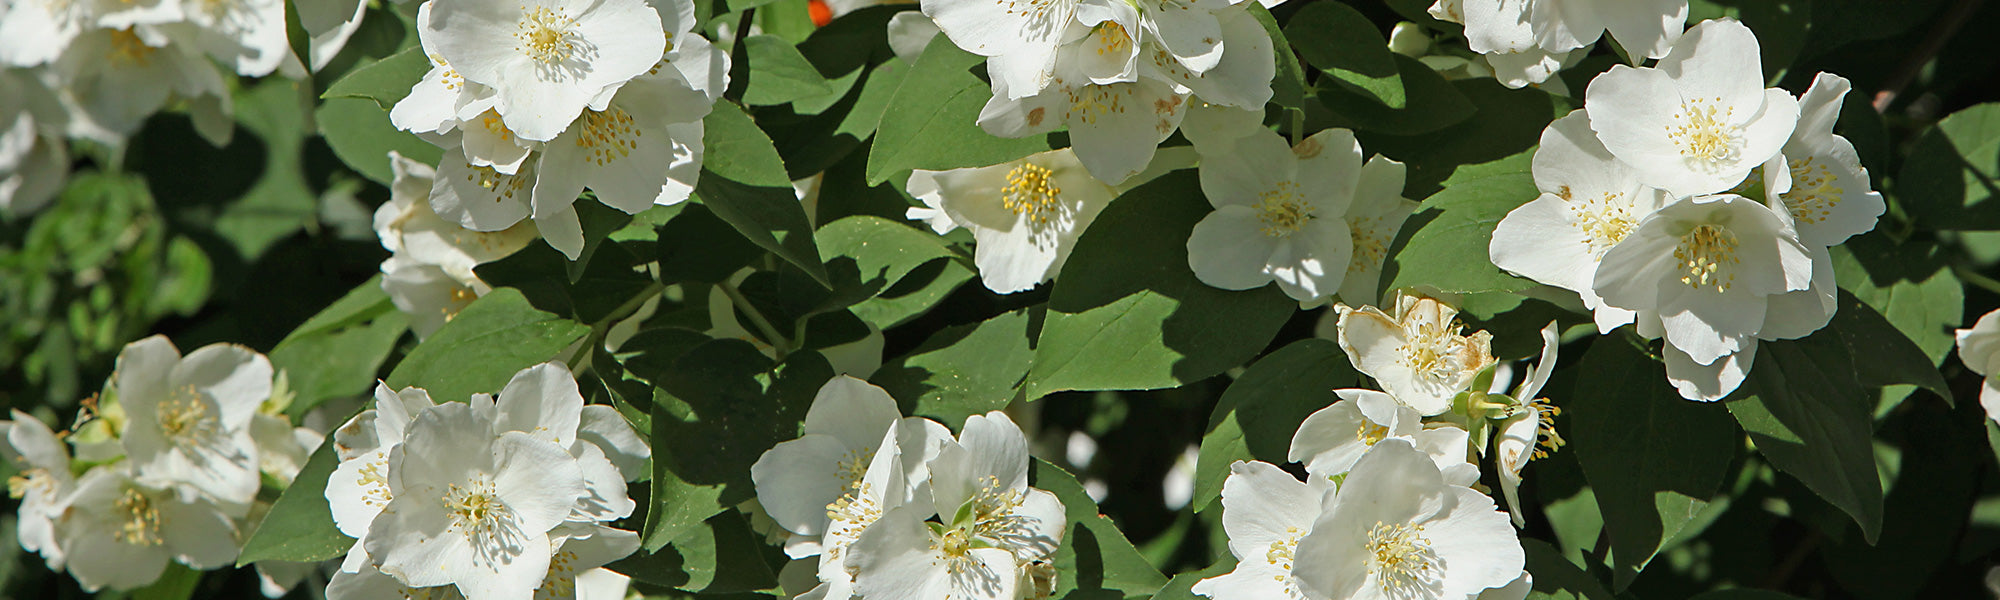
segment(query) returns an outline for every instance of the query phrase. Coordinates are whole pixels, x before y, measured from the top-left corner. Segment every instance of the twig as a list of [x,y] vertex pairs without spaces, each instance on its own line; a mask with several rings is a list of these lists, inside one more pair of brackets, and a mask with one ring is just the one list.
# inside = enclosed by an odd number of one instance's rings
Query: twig
[[1984,0],[1956,0],[1950,9],[1943,14],[1930,34],[1887,79],[1882,89],[1875,94],[1871,104],[1878,113],[1884,112],[1955,34]]
[[757,309],[749,301],[733,284],[726,281],[716,284],[738,309],[740,313],[744,314],[761,333],[768,337],[780,361],[793,349],[791,340],[780,334],[777,328]]

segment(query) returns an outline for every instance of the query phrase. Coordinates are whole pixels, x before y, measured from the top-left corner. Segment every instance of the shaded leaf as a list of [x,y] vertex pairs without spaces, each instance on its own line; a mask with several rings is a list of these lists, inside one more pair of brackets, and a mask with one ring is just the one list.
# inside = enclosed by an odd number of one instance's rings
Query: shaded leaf
[[1312,337],[1292,343],[1258,360],[1234,380],[1218,401],[1201,442],[1191,506],[1198,511],[1206,510],[1219,496],[1233,461],[1259,460],[1281,465],[1287,463],[1291,439],[1306,416],[1340,400],[1332,390],[1357,386],[1360,377],[1336,342]]

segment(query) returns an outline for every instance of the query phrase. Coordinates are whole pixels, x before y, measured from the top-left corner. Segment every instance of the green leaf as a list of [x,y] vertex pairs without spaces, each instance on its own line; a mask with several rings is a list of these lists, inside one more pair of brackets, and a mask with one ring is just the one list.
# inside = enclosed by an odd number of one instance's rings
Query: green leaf
[[1524,537],[1520,539],[1526,560],[1526,570],[1534,576],[1533,593],[1544,597],[1592,600],[1614,600],[1615,596],[1604,588],[1603,584],[1563,556],[1561,552],[1545,541]]
[[371,388],[384,361],[408,328],[408,316],[396,308],[380,287],[379,275],[358,287],[311,319],[280,342],[268,354],[271,365],[287,374],[291,389],[296,395],[286,412],[296,419],[328,398],[363,395]]
[[1255,6],[1243,5],[1258,20],[1272,40],[1276,71],[1272,83],[1273,94],[1271,102],[1292,111],[1298,111],[1306,99],[1306,74],[1284,30],[1280,28],[1274,16],[1260,4]]
[[1854,518],[1871,544],[1879,537],[1883,518],[1883,491],[1873,452],[1873,403],[1856,379],[1854,362],[1838,331],[1822,330],[1804,339],[1760,342],[1749,382],[1758,396],[1729,403],[1729,410],[1748,433],[1752,441],[1773,466],[1797,478],[1816,493]]
[[1855,361],[1855,375],[1859,384],[1868,387],[1908,384],[1920,386],[1931,391],[1949,403],[1952,397],[1948,384],[1923,350],[1872,308],[1845,290],[1840,290],[1837,311],[1827,328],[1838,332],[1850,355],[1869,358]]
[[374,101],[381,110],[387,110],[410,93],[412,87],[420,81],[433,66],[421,47],[412,46],[385,58],[356,68],[328,87],[320,97],[324,99],[347,98],[360,98]]
[[[1333,125],[1368,132],[1411,135],[1436,131],[1473,117],[1477,108],[1449,82],[1416,59],[1401,55],[1393,55],[1394,76],[1366,71],[1334,71],[1332,77],[1323,77],[1314,88],[1319,101],[1333,112]],[[1356,68],[1367,68],[1361,64],[1349,64]]]
[[1406,163],[1409,167],[1405,193],[1412,197],[1430,193],[1460,166],[1498,161],[1535,148],[1548,124],[1560,113],[1566,113],[1548,93],[1533,87],[1509,89],[1490,78],[1455,80],[1451,85],[1478,108],[1477,117],[1433,132],[1415,135],[1394,135],[1364,132],[1359,135],[1364,148]]
[[966,417],[1005,407],[1017,394],[1016,388],[1033,363],[1033,332],[1040,319],[1039,311],[1027,309],[1001,314],[978,324],[947,327],[937,332],[905,357],[886,362],[870,379],[905,404],[906,414],[928,417],[942,423],[962,423]]
[[689,282],[715,283],[726,281],[738,271],[764,255],[762,249],[735,230],[705,206],[691,203],[678,215],[658,229],[659,280],[668,283]]
[[828,81],[798,50],[791,42],[774,35],[754,35],[743,39],[749,62],[750,79],[743,95],[743,103],[754,106],[786,104],[801,99],[825,94],[833,90]]
[[703,204],[751,241],[799,267],[822,285],[830,285],[811,236],[812,228],[786,174],[782,161],[770,141],[750,118],[734,105],[725,102],[717,104],[705,121],[704,144],[708,150],[703,174],[695,191]]
[[1923,350],[1934,365],[1942,363],[1955,345],[1952,330],[1962,324],[1965,307],[1965,288],[1946,263],[1951,259],[1938,245],[1925,243],[1895,244],[1879,234],[1870,233],[1852,238],[1846,243],[1831,249],[1837,279],[1841,286],[1872,307]]
[[932,261],[956,256],[938,236],[907,224],[878,217],[862,215],[845,218],[823,226],[814,234],[822,257],[835,277],[837,295],[848,301],[842,305],[850,305],[870,298],[898,283],[914,269]]
[[333,521],[329,504],[325,497],[325,485],[338,463],[333,436],[328,436],[302,467],[291,485],[285,489],[245,542],[236,562],[238,567],[266,560],[298,562],[317,562],[339,557],[350,549],[354,541],[340,532]]
[[1710,591],[1693,596],[1689,600],[1802,600],[1798,597],[1775,591],[1756,589],[1727,589]]
[[1408,288],[1429,288],[1448,293],[1463,293],[1522,290],[1535,285],[1530,281],[1505,274],[1491,263],[1488,247],[1495,226],[1507,213],[1539,196],[1530,169],[1532,152],[1524,152],[1498,161],[1463,167],[1444,182],[1444,189],[1423,202],[1418,212],[1407,221],[1384,267],[1385,290]]
[[533,308],[517,289],[500,288],[474,301],[415,348],[398,364],[385,382],[394,389],[412,386],[423,388],[437,401],[462,401],[474,393],[496,392],[519,370],[548,361],[588,333],[588,327]]
[[1822,547],[1829,573],[1849,592],[1860,598],[1923,597],[1922,591],[1940,578],[1936,574],[1958,551],[1961,533],[1976,527],[1969,522],[1980,493],[1982,475],[1988,468],[1983,456],[1989,450],[1984,428],[1993,422],[1975,402],[1965,402],[1956,407],[1926,402],[1898,412],[1898,418],[1884,425],[1885,437],[1902,434],[1900,468],[1886,498],[1882,536],[1875,544],[1863,544],[1851,535]]
[[889,102],[868,158],[867,180],[870,185],[880,184],[896,173],[911,169],[941,170],[995,165],[1052,148],[1044,135],[1007,140],[987,133],[976,124],[979,113],[991,96],[991,86],[968,71],[984,58],[960,49],[946,37],[933,38]]
[[786,176],[784,164],[769,138],[743,110],[732,103],[718,102],[704,119],[704,170],[747,186],[790,189],[790,180]]
[[1025,383],[1029,400],[1063,390],[1159,389],[1205,379],[1244,362],[1262,351],[1298,306],[1274,286],[1245,291],[1226,291],[1201,283],[1188,268],[1186,241],[1195,224],[1210,212],[1192,172],[1179,170],[1124,194],[1102,212],[1077,242],[1050,297],[1047,320],[1039,335],[1034,365]]
[[1063,504],[1071,524],[1052,560],[1061,575],[1050,598],[1123,597],[1149,597],[1166,584],[1167,579],[1145,559],[1110,519],[1099,513],[1096,505],[1072,475],[1040,459],[1034,459],[1031,468],[1031,485],[1052,492]]
[[337,157],[350,168],[371,180],[385,186],[393,185],[394,177],[387,154],[393,150],[407,158],[435,165],[442,156],[442,149],[414,135],[395,128],[387,111],[364,99],[352,98],[332,98],[324,101],[314,113],[320,134]]
[[[767,449],[798,436],[798,428],[817,391],[834,374],[829,364],[815,352],[794,352],[774,375],[770,374],[770,361],[752,345],[741,340],[727,339],[703,343],[674,360],[672,369],[656,375],[654,382],[660,388],[653,411],[654,489],[645,532],[645,547],[652,551],[684,535],[709,517],[755,496],[749,468]],[[767,388],[759,379],[772,381]]]
[[169,562],[161,576],[152,583],[129,592],[129,597],[133,600],[185,600],[192,597],[205,572],[196,570],[176,562]]
[[1280,465],[1288,463],[1289,443],[1306,416],[1340,400],[1332,390],[1357,386],[1359,377],[1338,345],[1329,339],[1309,338],[1286,346],[1258,360],[1234,380],[1218,401],[1201,442],[1191,506],[1197,511],[1205,510],[1218,498],[1233,461],[1261,460]]
[[956,260],[940,259],[920,266],[896,284],[882,291],[877,296],[848,308],[857,317],[874,325],[879,329],[887,329],[907,322],[926,313],[936,306],[947,296],[972,279],[975,274],[971,268]]
[[2000,229],[2000,202],[1991,201],[2000,187],[2000,109],[2000,103],[1986,103],[1966,108],[1944,118],[1933,128],[1917,139],[1896,178],[1895,194],[1901,206],[1925,228],[1952,230],[1983,230]]
[[1231,572],[1236,564],[1236,560],[1225,552],[1219,561],[1209,567],[1196,571],[1183,572],[1175,575],[1153,596],[1153,600],[1201,600],[1207,597],[1195,595],[1191,590],[1192,586],[1201,580],[1218,576]]
[[1664,366],[1645,354],[1625,335],[1597,338],[1583,357],[1573,395],[1559,404],[1568,416],[1566,451],[1574,452],[1601,510],[1616,564],[1615,584],[1621,590],[1713,499],[1739,444],[1736,430],[1722,406],[1685,400],[1668,383]]
[[764,543],[763,536],[753,531],[740,512],[728,510],[709,518],[702,527],[692,529],[657,552],[639,553],[607,565],[610,569],[644,582],[704,594],[736,593],[771,589],[778,586],[778,581],[767,560],[770,549]]
[[1390,109],[1405,109],[1408,101],[1394,55],[1388,49],[1386,40],[1368,18],[1347,4],[1336,2],[1310,3],[1294,14],[1285,27],[1285,33],[1295,50],[1309,63],[1350,86],[1351,90],[1370,97]]

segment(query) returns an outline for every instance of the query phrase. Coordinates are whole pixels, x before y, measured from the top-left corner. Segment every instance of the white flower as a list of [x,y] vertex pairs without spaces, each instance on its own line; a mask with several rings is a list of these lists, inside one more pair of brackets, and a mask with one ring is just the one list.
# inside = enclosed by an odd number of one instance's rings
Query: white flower
[[1455,308],[1428,297],[1405,295],[1398,297],[1393,317],[1374,307],[1365,306],[1358,309],[1338,304],[1338,342],[1358,370],[1376,379],[1390,396],[1428,417],[1448,412],[1456,395],[1468,389],[1477,374],[1495,362],[1490,350],[1491,333],[1481,330],[1461,337]]
[[[885,435],[909,449],[899,463],[900,479],[907,485],[893,494],[896,505],[908,500],[928,478],[928,459],[935,457],[939,443],[950,438],[949,431],[935,422],[917,417],[903,418],[894,399],[885,390],[844,374],[830,379],[818,392],[806,416],[801,438],[781,443],[764,453],[750,469],[760,503],[778,524],[792,534],[808,540],[826,534],[835,517],[833,506],[852,502],[878,453],[886,448]],[[810,555],[794,549],[794,558]],[[891,491],[878,489],[871,492],[878,496]]]
[[1561,411],[1537,396],[1555,368],[1558,348],[1557,324],[1553,322],[1541,330],[1544,346],[1537,363],[1513,395],[1513,414],[1503,417],[1494,443],[1495,459],[1501,488],[1516,526],[1524,525],[1523,509],[1518,499],[1518,488],[1522,480],[1521,471],[1530,460],[1543,457],[1564,443],[1553,427],[1553,419]]
[[281,414],[268,414],[260,412],[253,416],[250,426],[251,437],[257,449],[259,472],[288,487],[310,456],[323,440],[323,435],[308,428],[294,426]]
[[1299,541],[1295,554],[1297,581],[1311,598],[1346,599],[1462,598],[1511,583],[1523,572],[1524,554],[1506,515],[1496,512],[1491,498],[1471,489],[1446,482],[1431,459],[1402,440],[1386,440],[1371,448],[1342,482],[1340,493],[1327,497],[1309,533]]
[[1466,3],[1460,0],[1438,0],[1428,10],[1437,19],[1464,24],[1469,48],[1486,56],[1498,72],[1504,71],[1518,74],[1512,78],[1502,77],[1502,83],[1516,88],[1532,83],[1540,83],[1561,66],[1561,62],[1570,51],[1592,45],[1609,30],[1623,48],[1647,58],[1662,58],[1682,33],[1688,10],[1688,0],[1650,0],[1610,3],[1587,0],[1509,0]]
[[55,93],[27,72],[0,68],[0,213],[18,216],[33,213],[53,199],[67,180],[70,162],[66,143],[61,135],[66,115],[55,99]]
[[1105,84],[1094,83],[1084,69],[1084,60],[1093,50],[1083,45],[1070,45],[1057,54],[1053,79],[1040,90],[1012,96],[1002,84],[998,63],[988,61],[989,73],[994,75],[995,93],[983,108],[977,123],[987,132],[997,136],[1014,138],[1042,134],[1067,126],[1076,157],[1092,175],[1107,183],[1119,185],[1146,168],[1159,144],[1177,128],[1188,103],[1188,94],[1176,90],[1174,85],[1151,76],[1141,76],[1135,81]]
[[54,529],[56,522],[67,508],[69,496],[77,484],[70,470],[70,456],[62,441],[40,420],[14,409],[11,422],[0,422],[5,428],[7,444],[0,447],[0,451],[19,473],[8,480],[8,494],[20,501],[17,520],[17,538],[25,550],[41,553],[50,569],[61,570],[66,556]]
[[1265,130],[1237,139],[1232,152],[1205,155],[1199,170],[1204,195],[1216,209],[1195,226],[1187,242],[1189,266],[1202,283],[1229,290],[1253,289],[1274,282],[1292,299],[1307,302],[1325,299],[1341,287],[1352,259],[1353,238],[1342,215],[1347,212],[1362,174],[1362,149],[1349,130],[1328,128],[1289,148],[1277,133]]
[[1237,461],[1231,465],[1231,472],[1225,480],[1221,494],[1223,524],[1231,553],[1237,557],[1237,565],[1230,573],[1194,583],[1193,593],[1220,600],[1260,600],[1275,599],[1306,600],[1310,597],[1299,586],[1293,570],[1295,553],[1301,539],[1311,532],[1315,522],[1320,516],[1323,499],[1335,496],[1335,483],[1328,477],[1312,477],[1304,483],[1269,463]]
[[379,382],[374,391],[376,407],[361,412],[332,433],[339,462],[329,478],[324,491],[334,523],[342,533],[357,540],[340,571],[351,573],[367,569],[365,547],[370,525],[394,496],[389,485],[390,452],[404,441],[411,419],[434,404],[424,389],[406,388],[398,392]]
[[[589,187],[604,204],[633,215],[655,205],[672,205],[688,199],[702,170],[702,119],[711,107],[710,97],[691,83],[673,63],[663,60],[645,74],[624,83],[604,105],[587,108],[574,124],[547,144],[540,155],[532,197],[533,213],[538,223],[575,220],[573,203],[584,188]],[[574,260],[583,248],[582,229],[546,227],[542,232],[552,245]],[[696,36],[687,36],[676,62],[708,63],[710,52],[726,59],[727,55]]]
[[[851,546],[887,511],[905,506],[924,495],[928,488],[928,461],[943,445],[936,442],[950,439],[948,430],[927,420],[912,417],[897,422],[895,426],[885,431],[864,472],[834,501],[821,508],[828,521],[817,540],[795,534],[785,549],[789,555],[802,556],[816,550],[820,558],[817,570],[819,585],[799,596],[805,600],[844,600],[854,595],[854,573],[848,568]],[[929,518],[932,507],[919,503],[912,514],[919,519]]]
[[495,437],[492,423],[480,418],[467,404],[446,403],[425,410],[411,422],[404,443],[391,449],[389,485],[393,497],[370,526],[364,549],[375,567],[414,588],[453,584],[470,599],[530,598],[548,571],[551,557],[550,531],[567,519],[586,492],[584,473],[567,451],[556,443],[513,430]]
[[190,45],[148,25],[122,29],[91,29],[80,34],[50,68],[82,112],[71,127],[92,131],[115,139],[135,132],[145,119],[176,97],[194,102],[197,108],[205,101],[219,102],[224,115],[230,111],[227,90],[215,65]]
[[1318,478],[1330,478],[1347,473],[1367,450],[1385,439],[1401,439],[1409,441],[1434,459],[1449,481],[1459,485],[1469,485],[1479,479],[1477,467],[1466,461],[1468,434],[1465,430],[1446,424],[1427,427],[1419,413],[1384,392],[1362,389],[1334,390],[1343,400],[1310,415],[1302,422],[1292,440],[1287,460],[1305,463],[1307,472]]
[[1595,274],[1594,287],[1607,304],[1634,311],[1657,311],[1668,343],[1702,365],[1711,365],[1719,358],[1743,349],[1766,328],[1768,303],[1774,295],[1811,288],[1814,268],[1812,257],[1783,218],[1761,204],[1738,196],[1718,195],[1671,203],[1639,223],[1625,240],[1606,252]]
[[[649,450],[614,407],[600,405],[586,406],[573,375],[562,362],[548,362],[518,371],[502,389],[497,399],[485,394],[474,394],[469,401],[475,414],[492,419],[494,437],[504,437],[509,432],[521,432],[564,448],[574,459],[585,482],[585,491],[579,498],[569,520],[583,522],[616,520],[630,515],[637,505],[629,496],[624,482],[639,477],[639,464],[651,455]],[[588,422],[594,429],[591,439],[584,439],[585,412],[597,414]],[[601,447],[592,440],[610,440],[609,448]],[[610,455],[613,451],[623,455],[615,463]]]
[[1993,376],[2000,373],[2000,310],[1995,310],[1980,317],[1971,328],[1955,330],[1955,335],[1959,358],[1966,368],[1985,377],[1981,390],[1980,401],[1989,418],[2000,422],[2000,382]]
[[974,261],[987,288],[998,293],[1012,293],[1029,290],[1058,273],[1082,232],[1118,193],[1113,187],[1091,176],[1070,149],[1059,149],[992,166],[941,171],[914,170],[907,185],[908,193],[928,204],[935,202],[950,221],[971,231],[976,241]]
[[213,343],[183,357],[170,341],[158,335],[127,344],[118,357],[114,381],[119,404],[128,416],[120,435],[136,478],[155,486],[175,488],[185,500],[203,496],[236,517],[246,513],[260,486],[258,451],[250,433],[250,423],[259,406],[270,396],[273,370],[267,358],[240,346]]
[[185,497],[166,489],[151,487],[131,479],[121,466],[97,467],[79,479],[67,510],[57,525],[57,534],[67,554],[69,571],[87,592],[107,587],[121,590],[139,587],[158,579],[170,558],[198,570],[226,567],[238,556],[237,530],[229,518],[205,499]]
[[[1141,50],[1143,54],[1142,64],[1150,65],[1155,73],[1173,82],[1177,92],[1193,94],[1205,102],[1260,112],[1272,95],[1271,83],[1276,73],[1272,42],[1268,33],[1253,15],[1240,6],[1218,9],[1213,15],[1218,26],[1219,42],[1214,48],[1223,51],[1200,60],[1193,59],[1172,48],[1173,42],[1163,35],[1146,40]],[[1173,0],[1160,0],[1158,9],[1147,14],[1173,13],[1188,14],[1199,12],[1201,8],[1190,8]],[[1197,68],[1208,60],[1216,60],[1211,68]],[[1192,40],[1200,49],[1208,34],[1204,33],[1202,40]],[[1184,31],[1174,34],[1178,37],[1192,32]]]
[[[969,417],[956,442],[946,442],[931,466],[932,507],[918,502],[889,509],[851,545],[847,566],[855,574],[854,589],[857,596],[928,600],[962,599],[1013,600],[1024,574],[1034,562],[1050,559],[1068,526],[1063,505],[1052,493],[1027,486],[1028,448],[1022,432],[1002,412]],[[934,529],[923,521],[929,515],[938,514],[944,522]]]
[[537,234],[531,223],[522,223],[494,232],[474,231],[445,220],[433,211],[428,200],[436,178],[433,169],[424,163],[406,158],[392,151],[389,158],[394,176],[390,200],[377,209],[373,218],[373,226],[384,248],[397,256],[419,264],[435,265],[461,283],[472,287],[479,280],[473,273],[474,266],[504,258],[531,243]]
[[430,19],[419,23],[419,35],[434,40],[437,54],[466,80],[494,88],[507,127],[526,140],[549,141],[566,128],[604,90],[648,71],[664,55],[666,40],[661,15],[642,0],[609,0],[595,3],[581,0],[530,0],[522,3],[473,0],[434,0]]
[[[553,530],[551,540],[553,552],[547,572],[534,591],[534,600],[616,600],[624,597],[629,578],[599,567],[631,554],[640,543],[635,533],[597,525],[586,526],[566,524]],[[410,587],[373,568],[365,568],[359,572],[336,572],[325,590],[328,600],[373,600],[381,598],[400,598],[420,600],[455,600],[466,597],[454,586]]]
[[1015,100],[1041,92],[1055,77],[1058,47],[1084,37],[1090,29],[1081,19],[1081,5],[1088,4],[1099,10],[1110,11],[1112,3],[1105,0],[922,0],[921,9],[951,41],[966,51],[989,58],[988,65],[996,95]]
[[1582,109],[1553,122],[1542,134],[1541,142],[1533,158],[1533,176],[1542,195],[1510,212],[1496,227],[1488,247],[1494,265],[1536,281],[1578,293],[1587,309],[1591,309],[1601,333],[1633,321],[1633,312],[1605,304],[1592,287],[1603,253],[1626,238],[1641,220],[1671,200],[1664,191],[1640,184],[1636,173],[1605,150],[1590,127],[1589,115]]
[[1789,211],[1801,242],[1808,246],[1826,247],[1839,244],[1851,236],[1871,230],[1885,209],[1884,200],[1878,192],[1873,191],[1871,181],[1852,144],[1845,138],[1832,133],[1843,99],[1852,86],[1845,78],[1827,73],[1819,73],[1811,87],[1799,97],[1800,121],[1782,150],[1789,172],[1789,190],[1779,195],[1784,210]]
[[1791,135],[1799,114],[1798,102],[1782,89],[1765,89],[1758,43],[1751,30],[1731,18],[1706,21],[1687,31],[1653,69],[1617,65],[1592,81],[1585,95],[1590,124],[1606,148],[1635,171],[1643,183],[1667,190],[1678,197],[1722,192],[1738,185],[1751,170],[1777,155]]
[[[435,38],[419,35],[419,44],[432,65],[430,70],[390,112],[391,121],[397,128],[418,133],[447,133],[454,130],[460,122],[495,106],[497,100],[492,88],[468,81],[438,53]],[[433,3],[426,2],[419,6],[416,23],[430,23]]]
[[292,59],[292,50],[287,40],[286,21],[286,3],[281,0],[206,0],[181,3],[188,22],[200,28],[199,41],[216,59],[232,66],[240,76],[260,77],[272,74],[286,59]]
[[1407,219],[1420,204],[1402,196],[1407,170],[1402,163],[1377,155],[1363,165],[1352,201],[1344,217],[1352,239],[1351,259],[1338,293],[1342,301],[1358,305],[1374,305],[1380,302],[1379,288],[1388,250]]
[[453,277],[441,267],[398,256],[393,256],[382,264],[381,287],[398,309],[411,316],[410,327],[420,340],[435,332],[478,297],[492,289],[482,281],[476,280],[469,284]]

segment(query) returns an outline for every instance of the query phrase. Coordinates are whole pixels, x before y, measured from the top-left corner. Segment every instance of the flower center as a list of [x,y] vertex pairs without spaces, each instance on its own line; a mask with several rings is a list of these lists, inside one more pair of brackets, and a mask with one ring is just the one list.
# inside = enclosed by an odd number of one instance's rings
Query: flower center
[[642,131],[634,127],[634,120],[626,111],[614,106],[603,111],[585,110],[581,120],[581,129],[575,143],[585,154],[586,159],[599,166],[603,166],[629,155],[635,148]]
[[1284,528],[1284,540],[1270,541],[1270,548],[1264,551],[1264,562],[1279,569],[1281,574],[1274,574],[1271,579],[1284,584],[1285,592],[1296,592],[1299,586],[1292,581],[1292,559],[1298,550],[1298,538],[1304,538],[1307,532],[1301,532],[1296,528]]
[[1543,459],[1566,443],[1556,431],[1553,419],[1561,414],[1561,409],[1553,404],[1546,398],[1538,398],[1529,402],[1537,411],[1538,430],[1537,435],[1537,447],[1531,455],[1531,459]]
[[110,32],[110,62],[119,66],[144,66],[149,64],[151,55],[158,50],[147,44],[129,29],[119,29]]
[[963,528],[953,528],[945,531],[938,541],[937,546],[940,552],[948,558],[964,558],[972,547],[972,538]]
[[1350,218],[1349,227],[1352,251],[1351,261],[1348,270],[1349,274],[1364,273],[1382,264],[1386,257],[1387,246],[1392,242],[1393,230],[1384,231],[1381,227],[1384,217],[1370,217]]
[[1365,445],[1371,446],[1379,442],[1387,437],[1389,430],[1386,426],[1376,424],[1364,418],[1358,426],[1356,434],[1357,439]]
[[135,489],[127,488],[119,499],[114,502],[115,509],[125,518],[118,530],[113,533],[114,537],[118,542],[130,545],[147,546],[155,546],[161,544],[159,514],[149,498]]
[[524,5],[520,8],[526,13],[518,23],[515,35],[517,42],[516,49],[535,61],[546,65],[560,62],[570,57],[576,48],[576,36],[570,31],[575,21],[563,11],[542,7],[531,8]]
[[1125,53],[1131,46],[1132,41],[1128,32],[1118,23],[1114,21],[1104,21],[1095,28],[1093,32],[1097,42],[1096,54],[1103,56],[1109,54],[1115,56]]
[[1007,184],[1000,190],[1003,206],[1018,215],[1025,216],[1037,224],[1047,224],[1060,210],[1059,202],[1062,191],[1051,179],[1053,170],[1039,165],[1024,163],[1009,171],[1006,176]]
[[485,566],[507,561],[524,550],[515,514],[498,496],[492,483],[482,476],[462,485],[450,484],[441,500],[451,523],[449,527],[464,536],[473,547],[476,561]]
[[199,392],[192,386],[186,386],[169,394],[167,399],[158,406],[157,418],[161,432],[169,443],[185,448],[191,448],[207,445],[219,436],[219,424],[210,412],[207,404],[203,402]]
[[1792,179],[1792,189],[1780,197],[1797,223],[1819,224],[1831,216],[1831,210],[1838,205],[1844,193],[1844,189],[1838,185],[1838,180],[1823,162],[1817,162],[1811,157],[1787,161]]
[[367,505],[378,508],[386,506],[393,498],[386,477],[386,472],[388,468],[387,451],[377,450],[366,457],[359,471],[358,483],[363,488],[362,501]]
[[1684,102],[1681,111],[1674,116],[1675,123],[1666,127],[1670,140],[1674,142],[1681,154],[1691,165],[1704,170],[1712,170],[1733,163],[1741,157],[1742,143],[1739,126],[1730,123],[1734,108],[1718,107],[1721,99],[1717,98],[1698,98]]
[[506,199],[511,199],[529,183],[533,178],[522,176],[526,173],[519,173],[512,175],[501,173],[487,166],[471,165],[467,164],[470,168],[466,178],[483,189],[494,194],[493,199],[496,203]]
[[1733,283],[1734,275],[1728,267],[1741,263],[1735,254],[1738,244],[1736,237],[1726,229],[1712,224],[1702,224],[1681,237],[1680,243],[1673,253],[1685,272],[1680,281],[1696,289],[1712,288],[1717,292],[1727,291]]
[[1439,585],[1439,561],[1428,540],[1422,536],[1422,527],[1404,523],[1390,523],[1378,522],[1368,533],[1367,546],[1370,556],[1369,572],[1375,576],[1384,594],[1393,598],[1408,598],[1435,596]]
[[1314,209],[1301,195],[1295,182],[1287,180],[1278,183],[1276,187],[1260,194],[1256,207],[1259,219],[1263,224],[1262,232],[1269,237],[1285,237],[1301,229],[1313,216],[1310,212]]
[[1445,386],[1454,383],[1462,368],[1458,357],[1464,340],[1455,334],[1457,327],[1445,322],[1428,319],[1413,318],[1405,326],[1405,344],[1402,348],[1403,363],[1422,380],[1434,385]]
[[440,76],[442,82],[447,90],[457,91],[463,83],[463,78],[439,55],[432,53],[427,55],[436,67],[443,67],[445,70]]
[[827,506],[826,512],[831,522],[824,538],[824,553],[830,559],[837,559],[865,528],[872,524],[882,516],[882,507],[875,501],[871,486],[858,480],[847,492]]
[[1123,98],[1132,95],[1136,84],[1128,83],[1117,83],[1105,85],[1082,85],[1067,90],[1067,96],[1070,102],[1069,118],[1087,124],[1095,124],[1098,118],[1108,113],[1124,113]]
[[1637,221],[1628,207],[1618,202],[1620,194],[1608,192],[1600,196],[1569,201],[1566,205],[1569,209],[1575,227],[1585,235],[1593,255],[1600,256],[1612,246],[1623,240],[1634,228]]
[[548,572],[542,583],[536,590],[535,598],[576,598],[577,553],[565,549],[552,555]]
[[11,497],[18,499],[22,498],[29,494],[38,492],[45,498],[53,495],[57,487],[57,480],[44,469],[38,468],[29,468],[8,479],[8,490]]

